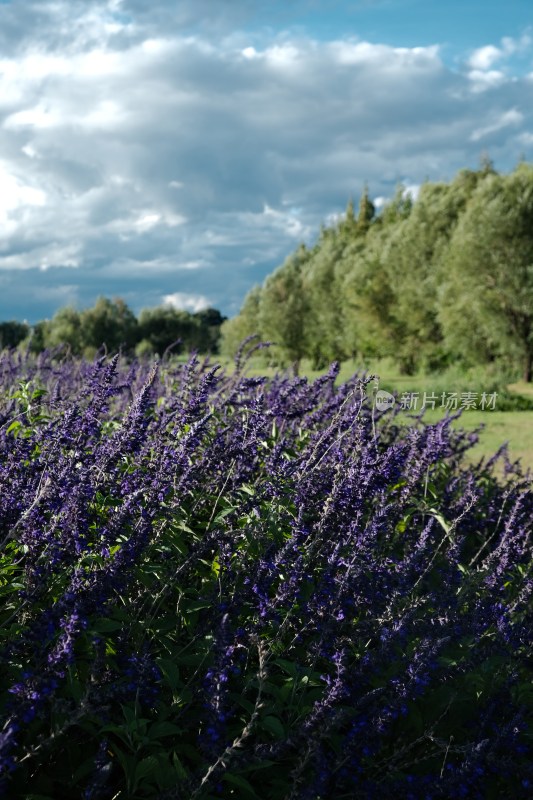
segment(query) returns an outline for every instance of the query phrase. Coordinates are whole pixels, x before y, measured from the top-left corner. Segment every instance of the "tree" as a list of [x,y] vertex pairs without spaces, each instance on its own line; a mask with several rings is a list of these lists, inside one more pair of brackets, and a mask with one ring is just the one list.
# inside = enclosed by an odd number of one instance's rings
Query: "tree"
[[357,228],[363,232],[366,232],[375,214],[375,207],[369,197],[368,190],[368,186],[365,184],[362,196],[361,196],[359,205],[357,221]]
[[292,364],[295,374],[298,374],[300,361],[306,354],[306,318],[309,311],[309,303],[304,290],[302,273],[304,264],[309,260],[310,253],[302,244],[296,252],[285,261],[284,265],[267,278],[262,289],[259,308],[259,329],[262,336],[279,346],[282,362]]
[[406,192],[405,187],[400,183],[396,189],[395,195],[391,201],[386,203],[380,215],[377,219],[383,226],[386,226],[408,218],[413,208],[413,200],[411,194]]
[[533,375],[533,167],[521,163],[510,176],[502,176],[490,173],[479,183],[453,235],[445,261],[447,279],[442,288],[442,307],[440,316],[447,340],[473,360],[508,359],[520,366],[523,379],[531,383]]
[[346,246],[342,237],[336,234],[322,241],[321,246],[312,253],[302,275],[302,291],[307,304],[306,316],[304,320],[304,342],[307,355],[311,357],[314,369],[321,369],[333,361],[344,359],[348,353],[352,353],[352,348],[346,349],[346,330],[344,312],[345,308],[342,285],[343,255]]
[[388,275],[393,297],[392,319],[393,323],[394,356],[403,372],[412,373],[419,369],[442,369],[450,361],[450,355],[443,334],[439,312],[439,290],[445,275],[442,265],[453,233],[479,181],[483,179],[480,174],[464,170],[450,183],[424,184],[415,203],[407,216],[399,217],[392,227],[385,226],[381,246],[377,247],[380,262]]
[[354,198],[350,197],[346,209],[344,217],[339,223],[339,232],[347,238],[353,237],[357,232],[357,220],[355,214],[353,199]]
[[78,355],[83,351],[83,347],[84,339],[82,331],[82,319],[79,312],[74,307],[65,307],[58,310],[54,315],[52,319],[44,329],[44,344],[46,348],[52,348],[64,344],[69,346],[73,354]]
[[[141,341],[149,344],[153,352],[163,355],[166,350],[174,345],[173,352],[178,353],[184,350],[194,349],[194,329],[199,326],[199,322],[194,320],[191,314],[186,311],[176,309],[170,306],[162,306],[154,308],[141,310],[138,326],[139,330],[138,334]],[[149,348],[145,343],[144,352],[149,352]]]
[[194,319],[198,321],[199,329],[201,333],[202,344],[201,351],[215,354],[219,353],[220,335],[221,326],[226,319],[219,310],[210,307],[194,313]]
[[259,310],[261,301],[262,291],[261,286],[255,285],[247,294],[244,300],[243,305],[238,315],[223,322],[221,329],[220,351],[224,355],[231,358],[235,356],[242,342],[248,337],[254,335],[262,336],[259,319]]
[[386,257],[389,240],[395,229],[391,223],[388,227],[374,226],[362,245],[355,242],[345,250],[343,258],[344,262],[342,292],[344,312],[344,326],[346,341],[350,343],[349,352],[364,362],[371,358],[390,356],[398,357],[398,348],[403,329],[401,322],[397,315],[397,298],[393,290],[389,267]]
[[133,313],[121,298],[108,299],[100,296],[93,307],[81,313],[81,319],[83,330],[83,343],[84,349],[88,348],[97,350],[104,345],[109,352],[115,352],[122,348],[126,350],[132,349],[138,340],[137,320]]
[[0,350],[4,348],[14,348],[28,336],[30,328],[28,324],[11,320],[13,321],[0,322]]
[[46,349],[46,343],[49,329],[51,324],[49,320],[42,320],[34,324],[30,329],[28,335],[21,345],[28,348],[31,353],[39,353]]

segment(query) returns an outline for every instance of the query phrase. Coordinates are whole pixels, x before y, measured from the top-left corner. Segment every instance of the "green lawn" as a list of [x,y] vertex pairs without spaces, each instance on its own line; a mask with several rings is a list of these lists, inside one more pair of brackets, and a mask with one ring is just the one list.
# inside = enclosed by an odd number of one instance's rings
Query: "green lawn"
[[[520,459],[524,466],[533,469],[533,411],[470,411],[465,411],[455,426],[472,430],[483,424],[485,429],[479,434],[480,438],[478,443],[472,449],[470,453],[470,460],[475,461],[484,456],[489,458],[505,441],[509,442],[509,453],[512,460]],[[439,419],[441,415],[436,411],[427,411],[427,418],[431,421]]]

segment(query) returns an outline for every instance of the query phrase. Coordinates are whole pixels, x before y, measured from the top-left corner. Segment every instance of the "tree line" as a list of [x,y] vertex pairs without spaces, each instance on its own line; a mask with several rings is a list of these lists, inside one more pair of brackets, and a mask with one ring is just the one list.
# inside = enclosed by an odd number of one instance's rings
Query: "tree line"
[[68,347],[73,354],[91,357],[102,347],[110,352],[121,350],[125,354],[141,356],[157,354],[161,356],[170,348],[176,353],[193,351],[216,354],[218,350],[221,326],[226,318],[216,309],[209,308],[193,313],[164,306],[142,310],[138,318],[121,298],[110,299],[100,296],[93,307],[80,311],[73,307],[63,307],[56,312],[52,319],[40,321],[33,325],[16,321],[0,322],[0,348],[23,346],[34,352],[55,348],[62,345]]
[[244,337],[256,333],[264,340],[275,342],[276,359],[282,365],[310,358],[317,369],[335,360],[354,358],[362,363],[373,358],[393,357],[404,374],[412,374],[419,369],[437,371],[455,364],[466,367],[489,364],[496,368],[511,370],[528,382],[533,378],[533,166],[522,162],[509,174],[499,174],[486,158],[478,170],[461,170],[450,183],[424,183],[415,202],[400,185],[394,197],[378,215],[365,188],[356,214],[351,200],[344,215],[334,226],[322,227],[315,245],[310,248],[302,244],[264,282],[249,292],[238,315],[222,324],[222,353],[232,354]]

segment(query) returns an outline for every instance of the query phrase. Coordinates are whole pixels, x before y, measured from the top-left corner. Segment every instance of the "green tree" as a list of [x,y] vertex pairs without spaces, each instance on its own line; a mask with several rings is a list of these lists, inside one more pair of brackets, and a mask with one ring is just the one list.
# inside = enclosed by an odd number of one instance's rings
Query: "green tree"
[[138,340],[137,319],[122,298],[109,299],[104,297],[99,297],[94,306],[82,312],[81,319],[83,330],[83,348],[97,350],[103,346],[110,352],[115,352],[122,348],[127,351],[132,349]]
[[338,227],[338,232],[345,237],[348,238],[352,237],[357,234],[357,220],[355,214],[353,199],[351,196],[348,201],[344,217],[340,221]]
[[82,330],[82,318],[79,312],[74,308],[69,306],[59,309],[54,315],[43,331],[44,335],[44,346],[48,348],[56,347],[62,344],[69,346],[73,354],[79,355],[83,350],[84,338]]
[[298,374],[300,361],[306,354],[306,318],[309,311],[309,301],[304,291],[303,280],[303,268],[311,255],[304,245],[301,245],[296,252],[285,261],[284,265],[267,278],[262,289],[259,308],[259,330],[262,336],[278,345],[282,363],[291,363],[296,374]]
[[238,350],[241,343],[248,337],[254,335],[258,335],[263,338],[262,332],[260,328],[259,313],[262,293],[262,287],[256,284],[247,294],[244,300],[243,305],[238,315],[223,322],[221,329],[220,352],[227,357],[234,358]]
[[522,163],[510,175],[504,176],[489,173],[478,185],[454,233],[445,259],[446,279],[442,286],[440,318],[447,338],[456,351],[473,361],[499,359],[509,360],[521,368],[523,380],[532,382],[533,369],[533,167]]
[[194,319],[198,321],[199,328],[201,332],[202,343],[202,347],[201,351],[216,354],[219,352],[221,327],[226,318],[221,313],[219,310],[210,307],[194,313]]
[[344,327],[346,339],[351,343],[348,350],[353,357],[365,362],[369,359],[398,355],[398,343],[402,334],[402,324],[397,315],[397,299],[393,290],[389,267],[386,257],[389,240],[395,230],[391,223],[388,227],[375,226],[362,245],[355,242],[346,248],[340,268],[343,274],[342,293],[344,312]]
[[388,275],[394,302],[393,319],[394,355],[403,373],[414,373],[418,368],[437,369],[444,368],[450,359],[450,354],[444,339],[439,312],[439,291],[444,278],[443,263],[453,233],[479,181],[484,179],[480,174],[464,170],[450,183],[426,184],[422,186],[417,200],[408,216],[397,220],[384,238],[379,257]]
[[21,345],[23,347],[27,347],[31,353],[38,353],[43,351],[47,347],[46,342],[49,329],[51,324],[49,320],[42,320],[34,324],[30,329],[28,335]]
[[155,308],[142,310],[139,317],[138,328],[138,335],[141,342],[149,343],[150,347],[144,344],[144,352],[152,351],[161,355],[169,348],[173,346],[172,352],[177,353],[194,349],[198,339],[195,331],[201,327],[199,321],[195,320],[189,312],[176,309],[170,306],[161,306]]
[[311,255],[302,274],[302,290],[307,307],[300,312],[306,314],[303,321],[305,352],[312,360],[314,369],[321,369],[334,360],[343,360],[354,348],[347,345],[345,313],[345,306],[343,298],[342,275],[345,264],[343,257],[345,244],[342,236],[334,235],[322,241],[320,246]]
[[363,192],[360,199],[357,220],[357,228],[363,232],[366,232],[375,215],[375,207],[369,197],[368,190],[368,186],[365,184]]
[[411,194],[406,192],[405,187],[400,183],[396,189],[394,197],[390,202],[386,203],[380,215],[375,221],[384,226],[394,224],[409,217],[413,208],[413,200]]
[[1,322],[0,325],[0,350],[4,348],[14,348],[28,336],[30,329],[28,324],[12,320],[11,321]]

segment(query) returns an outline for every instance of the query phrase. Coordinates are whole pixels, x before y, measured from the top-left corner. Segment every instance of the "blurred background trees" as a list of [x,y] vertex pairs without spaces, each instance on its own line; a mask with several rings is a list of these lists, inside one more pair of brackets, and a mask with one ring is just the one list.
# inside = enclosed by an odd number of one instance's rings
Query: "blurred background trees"
[[196,351],[207,354],[218,353],[221,326],[225,319],[217,309],[209,308],[193,313],[166,306],[143,310],[137,318],[122,298],[109,299],[101,296],[92,308],[79,311],[72,307],[65,307],[58,310],[50,320],[41,321],[32,326],[25,323],[10,322],[0,323],[0,348],[22,346],[36,352],[61,346],[66,347],[75,355],[84,355],[91,358],[101,349],[110,353],[120,351],[127,355],[162,355],[169,348],[178,353]]

